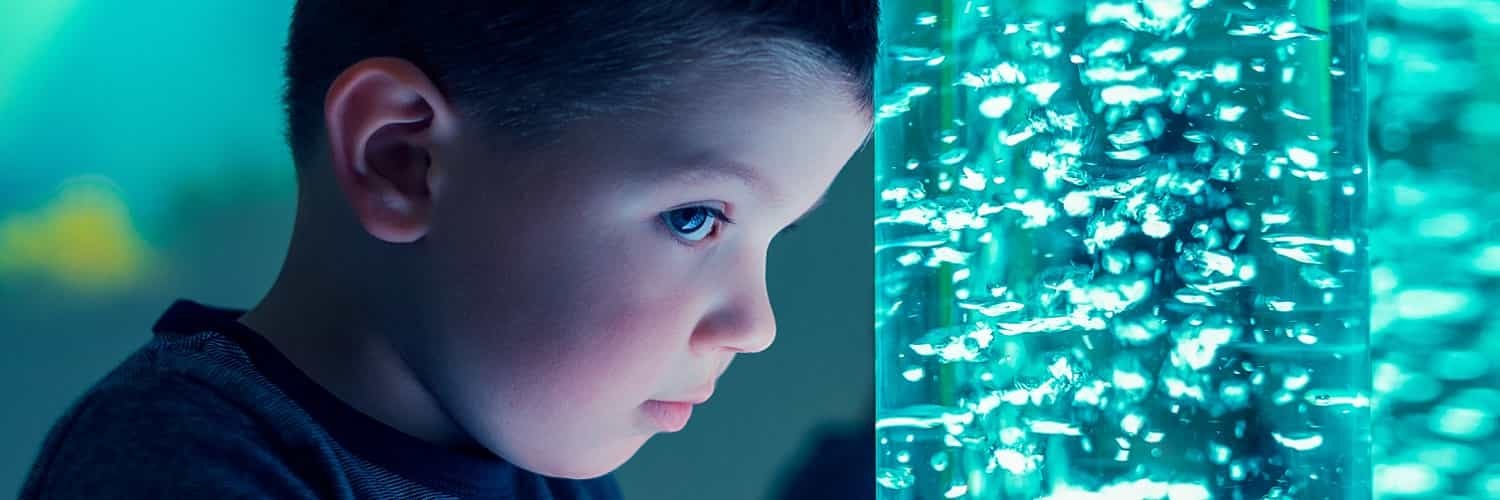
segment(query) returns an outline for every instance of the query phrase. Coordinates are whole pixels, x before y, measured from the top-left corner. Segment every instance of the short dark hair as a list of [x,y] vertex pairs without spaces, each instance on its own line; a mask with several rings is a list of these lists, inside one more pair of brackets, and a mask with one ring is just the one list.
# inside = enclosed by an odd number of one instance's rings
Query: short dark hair
[[647,110],[677,76],[734,71],[776,60],[814,71],[793,71],[800,76],[833,78],[865,112],[871,107],[877,43],[878,0],[540,0],[518,1],[451,0],[296,0],[285,55],[287,139],[299,164],[320,144],[323,128],[323,98],[335,78],[350,65],[369,57],[387,56],[407,59],[423,71],[464,116],[511,136],[523,144],[544,145],[574,119]]

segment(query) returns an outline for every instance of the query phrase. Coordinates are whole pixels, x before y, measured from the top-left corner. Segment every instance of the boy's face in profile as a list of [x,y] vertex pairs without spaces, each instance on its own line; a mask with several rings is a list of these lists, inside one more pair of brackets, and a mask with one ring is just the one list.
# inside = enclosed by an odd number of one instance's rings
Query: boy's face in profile
[[[453,141],[431,146],[431,167],[441,187],[433,189],[430,222],[411,262],[395,263],[422,277],[408,294],[428,331],[395,333],[403,359],[456,423],[483,446],[524,468],[550,476],[584,478],[605,474],[625,462],[655,433],[673,430],[653,417],[654,401],[694,401],[707,397],[735,354],[759,352],[770,345],[777,331],[766,287],[767,250],[776,234],[812,207],[867,136],[871,125],[868,111],[831,85],[816,82],[793,90],[785,81],[747,75],[731,83],[701,80],[680,85],[658,115],[636,115],[633,123],[601,118],[570,126],[559,145],[537,153],[513,154],[485,148],[482,133],[461,124]],[[748,180],[710,166],[739,164]],[[733,224],[717,219],[713,210],[724,212]]]

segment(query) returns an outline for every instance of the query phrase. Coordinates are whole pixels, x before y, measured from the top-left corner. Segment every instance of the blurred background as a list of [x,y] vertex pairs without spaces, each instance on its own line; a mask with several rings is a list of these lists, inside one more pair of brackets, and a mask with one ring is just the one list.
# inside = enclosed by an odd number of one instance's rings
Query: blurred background
[[1495,431],[1500,412],[1500,266],[1500,100],[1500,2],[1492,0],[1370,0],[1369,13],[1370,142],[1373,170],[1370,212],[1372,312],[1374,487],[1377,498],[1500,498],[1500,444]]
[[[271,285],[291,229],[294,188],[289,154],[281,141],[279,54],[292,1],[0,0],[0,242],[0,395],[0,492],[16,491],[48,427],[85,388],[149,338],[149,325],[173,298],[186,297],[212,304],[248,307]],[[1376,496],[1395,498],[1500,498],[1500,421],[1500,166],[1500,0],[1369,0],[1371,153],[1375,161],[1371,210]],[[723,377],[719,393],[682,433],[657,437],[616,474],[629,499],[872,498],[873,477],[871,241],[871,155],[862,151],[835,184],[828,205],[772,248],[769,279],[781,335],[770,351],[741,360]]]
[[[175,297],[240,308],[252,306],[273,282],[290,235],[296,193],[290,155],[281,139],[280,56],[292,0],[210,1],[0,0],[0,191],[0,337],[7,343],[0,356],[0,496],[16,493],[51,423],[90,385],[150,337],[150,325]],[[771,350],[739,360],[722,379],[714,401],[699,409],[687,430],[654,438],[616,474],[628,499],[781,499],[781,490],[796,489],[802,498],[845,498],[819,491],[810,477],[826,478],[850,499],[873,496],[873,420],[872,269],[870,214],[870,153],[861,152],[832,188],[828,204],[772,248],[768,279],[780,331]]]

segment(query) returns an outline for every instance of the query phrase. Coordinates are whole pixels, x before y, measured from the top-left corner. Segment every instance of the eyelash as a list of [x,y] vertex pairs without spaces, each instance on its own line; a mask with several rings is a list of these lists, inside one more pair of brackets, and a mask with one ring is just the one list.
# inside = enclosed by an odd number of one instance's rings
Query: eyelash
[[[669,210],[658,215],[660,223],[671,238],[681,244],[691,248],[696,248],[701,246],[717,235],[722,229],[722,224],[734,224],[733,220],[727,217],[722,210],[710,206],[696,205]],[[701,210],[707,212],[710,218],[709,223],[714,225],[709,234],[702,239],[694,241],[683,238],[680,234],[680,230],[674,227],[670,216],[675,213],[693,210]]]
[[[716,223],[732,224],[736,223],[726,215],[722,210],[709,206],[695,205],[676,209],[666,212],[669,213],[681,210],[698,209],[702,209],[708,211]],[[669,233],[673,233],[673,238],[683,244],[691,247],[702,243],[708,239],[695,242],[684,241],[682,238],[675,236],[676,230],[671,227],[670,223],[664,220],[663,223]],[[789,225],[777,234],[777,237],[795,230],[799,227],[799,224],[794,223]],[[722,230],[722,226],[718,226],[712,232],[710,237],[712,237]]]

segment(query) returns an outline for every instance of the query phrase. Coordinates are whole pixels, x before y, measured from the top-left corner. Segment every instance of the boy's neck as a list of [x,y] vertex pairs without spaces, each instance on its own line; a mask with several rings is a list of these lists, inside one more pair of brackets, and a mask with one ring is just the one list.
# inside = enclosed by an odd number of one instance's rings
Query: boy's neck
[[353,408],[383,423],[419,439],[450,449],[470,449],[476,446],[446,413],[398,353],[381,327],[392,323],[370,314],[383,309],[367,305],[352,306],[332,299],[336,296],[325,293],[301,293],[306,289],[284,282],[285,272],[267,296],[238,320],[264,337],[312,380]]

